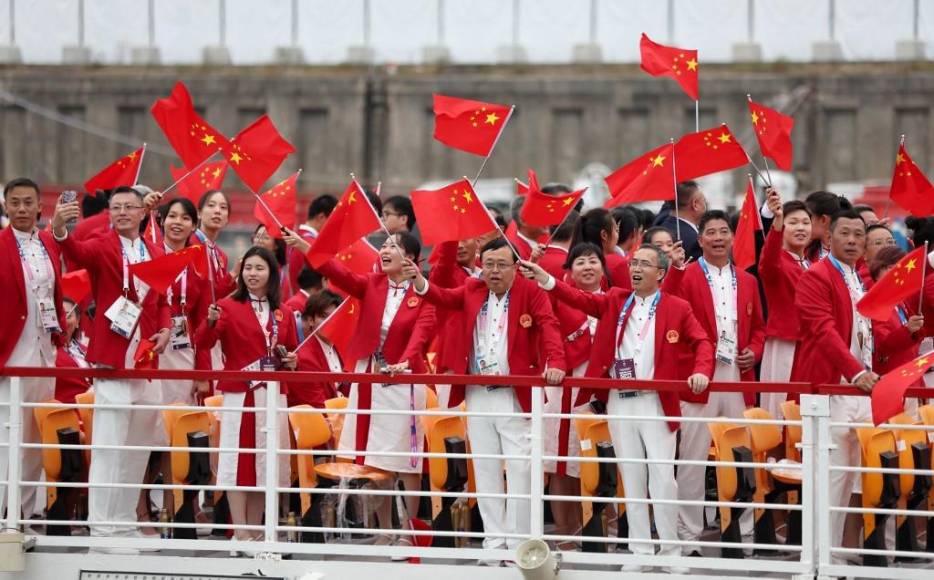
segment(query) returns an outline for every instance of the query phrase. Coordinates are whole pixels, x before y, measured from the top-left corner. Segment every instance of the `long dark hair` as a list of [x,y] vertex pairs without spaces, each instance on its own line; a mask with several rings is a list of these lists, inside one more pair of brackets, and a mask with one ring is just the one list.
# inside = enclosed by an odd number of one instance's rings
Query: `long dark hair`
[[269,278],[267,284],[267,291],[266,295],[271,311],[280,307],[280,279],[279,268],[273,253],[264,248],[253,246],[246,251],[241,260],[239,269],[237,275],[237,288],[232,295],[232,299],[242,302],[249,300],[249,292],[243,279],[243,269],[247,259],[254,256],[258,256],[266,262],[269,269]]

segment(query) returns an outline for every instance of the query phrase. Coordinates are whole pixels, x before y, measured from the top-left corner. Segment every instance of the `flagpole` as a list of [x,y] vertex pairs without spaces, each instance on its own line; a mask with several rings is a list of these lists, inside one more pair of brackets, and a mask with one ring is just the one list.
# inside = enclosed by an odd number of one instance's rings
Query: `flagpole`
[[[772,188],[773,186],[770,173],[770,170],[767,159],[761,148],[758,144],[758,138],[756,138],[757,145],[759,148],[760,154],[762,157],[765,165],[767,177],[767,183],[769,188]],[[747,101],[751,104],[752,102],[751,95],[747,92]],[[754,127],[754,134],[755,132],[755,125]],[[761,178],[761,172],[760,175]]]
[[[554,236],[557,231],[563,224],[567,220],[571,213],[575,210],[572,208],[564,217],[561,222],[559,222],[555,228],[550,234],[545,243],[544,246],[545,247],[549,246],[552,241]],[[585,191],[590,188],[588,187],[584,189],[584,193]],[[582,193],[581,197],[584,195]]]
[[695,132],[699,132],[699,97],[695,102]]
[[670,138],[672,164],[672,170],[674,193],[674,206],[676,221],[676,237],[677,241],[681,241],[680,228],[680,219],[678,207],[678,196],[677,183],[675,159],[674,139]]
[[918,310],[918,314],[921,315],[922,314],[922,310],[924,298],[924,289],[926,270],[929,258],[928,255],[928,250],[929,242],[930,241],[926,240],[924,245],[925,249],[925,253],[922,265],[921,280],[921,292],[919,297]]
[[[883,219],[887,218],[890,208],[892,200],[891,192],[887,199],[884,211]],[[900,137],[899,148],[904,146],[906,135],[902,133]],[[896,167],[897,169],[897,162]]]
[[486,165],[501,137],[515,109],[515,105],[512,105],[497,136],[492,145],[488,153],[485,157],[474,179],[470,182],[472,187],[475,187]]
[[317,334],[319,330],[325,326],[330,320],[352,299],[348,297],[330,314],[306,337],[292,350],[291,354],[295,354],[313,337]]
[[163,196],[171,191],[175,188],[183,181],[192,174],[216,156],[216,155],[222,151],[219,149],[200,162],[193,168],[183,175],[178,179],[172,183],[169,187],[163,190]]
[[147,145],[144,141],[140,156],[140,160],[137,169],[136,175],[134,179],[134,186],[138,184],[141,172],[143,160],[145,155]]
[[[490,220],[492,224],[506,242],[508,246],[516,257],[517,260],[522,260],[521,256],[511,241],[509,240],[504,231],[491,215],[488,209],[477,194],[476,198]],[[465,176],[463,176],[464,181],[469,179]]]
[[[283,225],[279,220],[275,214],[264,201],[261,196],[256,193],[251,191],[252,194],[260,204],[266,212],[273,220],[276,225],[280,230],[285,229]],[[295,174],[296,180],[303,170],[300,167]]]
[[[406,260],[405,254],[396,242],[394,237],[388,230],[381,218],[376,211],[362,187],[357,180],[354,173],[351,173],[352,180],[358,191],[364,198],[369,208],[370,208],[380,225],[381,229],[387,236],[403,262]],[[377,196],[379,195],[378,191],[381,186],[381,180],[377,186]]]

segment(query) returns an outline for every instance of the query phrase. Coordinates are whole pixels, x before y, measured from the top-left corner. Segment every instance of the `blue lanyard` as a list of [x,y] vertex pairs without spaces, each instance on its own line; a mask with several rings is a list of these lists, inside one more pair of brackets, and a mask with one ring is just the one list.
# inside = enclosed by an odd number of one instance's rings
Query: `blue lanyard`
[[[702,256],[698,261],[698,262],[703,271],[708,284],[712,288],[713,286],[713,281],[709,271],[709,268],[705,259]],[[731,261],[730,265],[732,278],[732,288],[735,295],[737,288],[737,278],[735,268]]]
[[[855,289],[852,288],[849,281],[847,277],[843,266],[832,254],[828,254],[827,258],[834,267],[840,274],[845,284],[849,290],[853,293]],[[858,275],[856,277],[860,286],[860,290],[865,293],[865,288],[861,280]]]
[[[124,296],[127,296],[129,292],[129,282],[130,278],[129,269],[129,259],[124,246],[122,240],[118,240],[120,244],[123,263],[123,290]],[[144,262],[147,256],[145,243],[140,238],[139,262]],[[135,245],[134,244],[131,240],[131,245]]]
[[[19,239],[14,234],[14,237],[21,260],[24,265],[29,284],[36,292],[40,286],[38,284],[34,283],[32,269],[29,264]],[[52,278],[53,274],[49,266],[50,260],[48,253],[42,242],[37,235],[36,239],[36,243],[40,249],[45,260],[44,261],[46,268],[47,275]]]

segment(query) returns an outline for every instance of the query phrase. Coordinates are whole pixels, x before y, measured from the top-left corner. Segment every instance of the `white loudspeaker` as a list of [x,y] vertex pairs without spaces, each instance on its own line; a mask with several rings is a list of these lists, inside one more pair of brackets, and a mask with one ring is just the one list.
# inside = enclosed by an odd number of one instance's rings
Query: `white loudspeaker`
[[558,563],[547,544],[542,539],[529,539],[520,544],[516,550],[516,563],[523,576],[527,580],[553,580],[557,576],[559,569]]

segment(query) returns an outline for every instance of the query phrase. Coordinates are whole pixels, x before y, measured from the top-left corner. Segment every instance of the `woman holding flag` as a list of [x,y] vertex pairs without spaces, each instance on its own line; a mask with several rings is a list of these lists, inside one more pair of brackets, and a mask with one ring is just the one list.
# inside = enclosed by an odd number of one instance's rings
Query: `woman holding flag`
[[[265,248],[251,247],[240,262],[235,293],[208,306],[206,319],[200,324],[195,337],[195,348],[210,349],[219,342],[224,356],[226,370],[271,371],[296,367],[296,354],[292,351],[297,345],[294,317],[281,303],[278,266],[274,256]],[[224,393],[224,406],[243,410],[223,412],[221,418],[220,447],[248,450],[244,453],[222,452],[219,458],[217,481],[220,486],[265,486],[265,459],[263,454],[251,452],[264,447],[265,408],[267,383],[260,381],[222,380],[217,382],[217,390]],[[231,490],[227,492],[233,525],[260,525],[263,517],[263,493]],[[288,485],[289,461],[280,461],[277,466],[278,480],[267,484]],[[254,531],[238,528],[233,535],[237,540],[254,540],[261,536]],[[279,429],[279,449],[289,449],[288,429]],[[279,396],[279,407],[286,408],[286,397],[284,393]],[[280,425],[287,425],[285,414],[281,412]],[[265,514],[272,519],[279,514]]]
[[[200,199],[198,205],[200,220],[199,228],[195,230],[194,235],[197,243],[204,244],[211,273],[210,277],[212,285],[212,302],[231,293],[238,285],[228,271],[229,265],[229,260],[226,254],[219,246],[217,242],[222,231],[227,225],[229,221],[230,204],[228,196],[220,190],[211,190],[204,193]],[[224,366],[216,364],[215,369]]]

